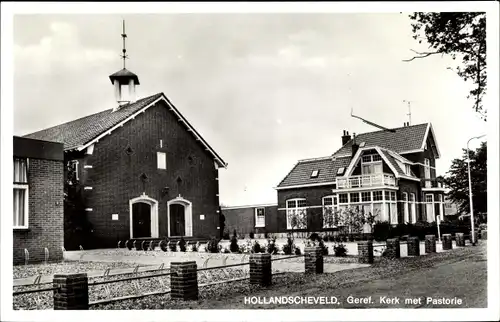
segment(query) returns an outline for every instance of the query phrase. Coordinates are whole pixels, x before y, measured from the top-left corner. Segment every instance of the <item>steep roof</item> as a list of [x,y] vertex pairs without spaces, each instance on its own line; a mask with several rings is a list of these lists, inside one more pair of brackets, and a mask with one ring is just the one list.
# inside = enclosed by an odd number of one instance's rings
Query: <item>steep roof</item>
[[[300,160],[280,183],[277,188],[289,187],[299,185],[311,185],[332,183],[336,181],[337,174],[337,170],[342,167],[346,168],[349,164],[351,157],[333,158],[331,156],[305,160]],[[318,176],[312,178],[311,175],[314,170],[318,170]]]
[[182,115],[178,111],[162,92],[142,99],[135,102],[124,105],[117,110],[110,109],[84,117],[59,125],[29,134],[22,136],[28,138],[63,143],[65,151],[84,148],[100,137],[112,131],[120,125],[125,123],[139,113],[145,110],[160,100],[164,100],[174,113],[176,113],[190,131],[207,149],[214,157],[220,166],[226,167],[227,165],[220,157],[196,131]]
[[[391,132],[383,130],[379,131],[364,133],[356,135],[356,143],[359,144],[365,141],[365,147],[373,147],[378,146],[395,152],[399,154],[409,151],[418,150],[422,148],[428,132],[429,123],[424,123],[422,124],[395,128],[396,132]],[[351,139],[343,146],[332,155],[336,156],[346,156],[351,154],[353,140]]]

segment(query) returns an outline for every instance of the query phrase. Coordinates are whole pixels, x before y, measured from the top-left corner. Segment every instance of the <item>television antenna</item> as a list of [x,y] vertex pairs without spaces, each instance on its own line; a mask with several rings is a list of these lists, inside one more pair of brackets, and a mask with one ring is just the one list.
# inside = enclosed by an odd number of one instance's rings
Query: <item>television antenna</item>
[[365,123],[383,130],[386,131],[393,132],[393,133],[397,131],[393,129],[389,129],[380,125],[379,125],[367,120],[353,114],[353,110],[351,107],[351,117],[353,117],[361,120]]
[[413,101],[403,100],[404,103],[405,101],[408,105],[408,112],[407,116],[409,117],[409,125],[411,125],[411,102]]

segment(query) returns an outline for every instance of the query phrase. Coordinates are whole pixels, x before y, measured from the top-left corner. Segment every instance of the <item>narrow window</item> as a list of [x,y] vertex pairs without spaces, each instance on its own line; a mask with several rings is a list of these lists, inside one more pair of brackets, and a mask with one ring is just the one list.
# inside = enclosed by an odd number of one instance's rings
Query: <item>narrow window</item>
[[255,227],[265,227],[265,208],[256,208],[255,211]]
[[162,152],[157,152],[157,159],[158,169],[166,169],[166,153]]
[[28,160],[20,158],[14,158],[14,176],[13,181],[14,185],[13,190],[13,228],[28,228],[28,180],[27,176],[28,170]]

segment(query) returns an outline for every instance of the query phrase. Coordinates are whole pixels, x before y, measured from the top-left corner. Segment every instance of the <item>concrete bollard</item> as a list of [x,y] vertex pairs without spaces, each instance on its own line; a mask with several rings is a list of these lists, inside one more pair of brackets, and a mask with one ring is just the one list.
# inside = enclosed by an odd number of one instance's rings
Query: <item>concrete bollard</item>
[[88,280],[87,273],[78,273],[76,274],[55,274],[53,278],[53,285],[55,289],[53,293],[53,302],[54,310],[89,310]]
[[456,246],[459,247],[465,247],[465,240],[464,233],[457,233],[455,234]]
[[451,234],[443,234],[442,237],[442,249],[445,250],[451,250],[452,248],[452,238]]
[[305,247],[304,251],[305,273],[308,274],[322,274],[324,270],[324,266],[323,255],[321,247],[317,246],[311,247]]
[[408,256],[420,256],[420,241],[418,237],[408,237],[407,240],[407,250]]
[[359,263],[367,264],[371,264],[374,262],[374,258],[373,243],[370,239],[369,241],[362,241],[358,242],[358,259]]
[[387,239],[386,244],[387,257],[393,259],[400,258],[400,243],[398,238],[394,238],[390,239]]
[[427,254],[436,252],[436,236],[434,235],[426,235],[425,238],[425,251]]
[[272,281],[272,273],[271,258],[271,254],[267,253],[252,253],[249,260],[250,264],[250,284],[258,284],[262,286],[266,286],[271,285]]
[[184,262],[171,262],[170,266],[171,276],[171,299],[178,299],[186,301],[191,300],[198,300],[199,292],[198,293],[197,266],[196,261],[188,261]]

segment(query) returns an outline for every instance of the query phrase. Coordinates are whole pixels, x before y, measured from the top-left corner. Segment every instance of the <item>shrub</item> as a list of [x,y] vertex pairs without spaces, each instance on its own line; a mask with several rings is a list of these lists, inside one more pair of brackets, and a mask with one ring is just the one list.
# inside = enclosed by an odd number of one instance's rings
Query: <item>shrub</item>
[[266,232],[264,232],[264,238],[267,239],[268,237],[268,233]]
[[301,251],[299,247],[295,247],[295,255],[299,256],[300,254],[301,256]]
[[180,252],[186,252],[186,242],[182,236],[179,242],[179,248]]
[[276,245],[276,237],[273,237],[268,240],[267,251],[268,253],[272,255],[278,253],[278,249]]
[[334,245],[334,252],[335,256],[339,257],[343,257],[347,255],[347,250],[344,244],[336,244],[338,245]]
[[294,249],[294,246],[293,241],[291,237],[289,237],[287,238],[287,242],[284,246],[283,244],[283,251],[285,255],[291,255]]
[[193,252],[197,252],[198,250],[198,246],[197,245],[199,244],[196,243],[191,246],[191,251]]
[[309,237],[309,238],[311,241],[315,241],[319,240],[319,235],[316,233],[312,233]]
[[389,222],[385,221],[383,222],[376,222],[373,228],[373,238],[377,241],[384,241],[390,238],[390,234],[391,226]]
[[261,247],[258,241],[255,241],[253,245],[252,249],[254,253],[260,253],[262,252]]
[[171,250],[169,251],[176,252],[177,250],[176,243],[171,241],[172,240],[167,240],[167,244],[169,249]]
[[220,246],[216,238],[214,237],[212,237],[212,238],[207,244],[205,248],[206,252],[213,253],[218,253],[219,251],[219,246]]
[[223,239],[225,240],[229,240],[230,238],[229,231],[227,227],[225,227],[223,233]]
[[168,249],[167,244],[164,240],[161,240],[159,245],[161,250],[164,252],[167,252]]
[[251,238],[249,239],[254,239],[254,232],[250,232],[249,237]]
[[322,254],[324,255],[328,255],[329,251],[328,252],[328,248],[325,244],[324,241],[320,236],[319,239],[319,246],[320,246],[322,250]]
[[239,251],[239,247],[237,239],[236,230],[234,230],[232,240],[231,238],[230,248],[230,252],[234,253],[238,253]]

